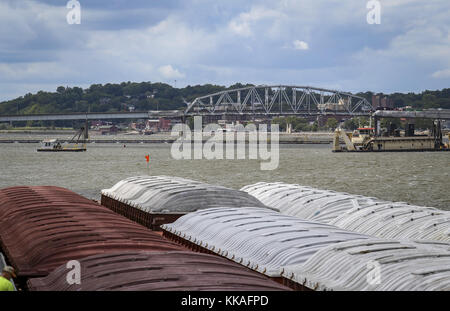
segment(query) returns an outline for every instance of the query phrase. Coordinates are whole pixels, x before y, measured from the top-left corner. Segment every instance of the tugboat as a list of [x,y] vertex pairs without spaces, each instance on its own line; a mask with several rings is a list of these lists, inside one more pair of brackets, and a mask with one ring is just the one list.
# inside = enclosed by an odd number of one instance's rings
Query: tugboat
[[[85,131],[83,127],[82,127],[69,142],[63,142],[56,139],[45,140],[41,142],[41,146],[36,150],[39,152],[82,152],[87,150],[85,141],[80,139],[81,136]],[[75,141],[75,137],[78,139]]]

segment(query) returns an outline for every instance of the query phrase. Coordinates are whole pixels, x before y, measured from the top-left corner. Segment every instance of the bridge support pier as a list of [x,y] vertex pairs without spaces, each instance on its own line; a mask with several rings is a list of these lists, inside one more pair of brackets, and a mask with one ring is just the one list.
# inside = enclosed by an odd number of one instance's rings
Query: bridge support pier
[[291,123],[287,123],[286,126],[286,132],[287,134],[291,134],[292,132],[292,125]]
[[84,139],[87,140],[88,140],[89,136],[88,135],[89,124],[88,119],[86,119],[85,124]]

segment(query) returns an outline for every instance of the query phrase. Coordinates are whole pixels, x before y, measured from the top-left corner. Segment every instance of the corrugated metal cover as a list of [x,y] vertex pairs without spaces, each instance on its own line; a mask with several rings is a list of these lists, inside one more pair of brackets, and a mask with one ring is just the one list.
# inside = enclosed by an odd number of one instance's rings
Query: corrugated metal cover
[[450,242],[450,213],[436,208],[410,205],[404,202],[390,202],[368,197],[317,189],[295,185],[280,183],[259,183],[247,186],[240,189],[253,195],[266,205],[280,209],[281,213],[311,220],[332,224],[341,228],[369,235],[386,238],[405,239],[420,239]]
[[364,290],[397,291],[450,291],[450,244],[446,243],[420,241],[396,241],[384,239],[371,239],[345,242],[323,248],[309,259],[305,264],[285,267],[283,277],[313,289],[322,290],[351,290],[360,291]]
[[364,207],[372,205],[380,201],[374,198],[360,196],[312,188],[295,184],[288,184],[279,182],[273,183],[260,182],[252,185],[245,186],[241,190],[253,195],[263,203],[269,206],[279,209],[281,213],[305,219],[315,220],[320,222],[329,223],[335,219],[343,213],[356,206],[360,207]]
[[367,207],[363,209],[359,208],[353,208],[337,218],[331,223],[342,228],[354,231],[367,233],[366,234],[380,237],[398,239],[415,239],[437,241],[450,242],[450,214],[449,212],[432,208],[386,202]]
[[272,277],[280,276],[283,265],[300,264],[304,262],[317,251],[325,247],[339,242],[357,239],[366,239],[367,236],[340,229],[330,225],[300,219],[295,217],[284,215],[270,210],[258,208],[212,208],[185,215],[172,224],[160,226],[168,232],[257,271]]
[[55,268],[70,260],[83,258],[91,255],[121,250],[146,250],[150,251],[173,250],[183,249],[176,244],[121,216],[114,213],[106,208],[76,194],[66,189],[55,187],[12,187],[0,190],[0,237],[2,248],[9,260],[15,267],[21,276],[41,276],[46,275]]
[[159,176],[137,176],[125,179],[119,182],[109,189],[101,190],[103,195],[137,208],[146,212],[180,212],[184,213],[217,206],[226,206],[241,207],[252,206],[267,207],[258,200],[245,192],[224,187],[202,183],[197,181],[177,177]]
[[81,260],[81,284],[69,285],[66,280],[67,270],[65,266],[59,267],[47,277],[38,279],[31,279],[28,283],[31,290],[69,291],[148,291],[153,290],[188,291],[210,290],[230,291],[252,291],[285,290],[289,289],[257,273],[217,256],[190,252],[126,252],[97,255],[88,257]]

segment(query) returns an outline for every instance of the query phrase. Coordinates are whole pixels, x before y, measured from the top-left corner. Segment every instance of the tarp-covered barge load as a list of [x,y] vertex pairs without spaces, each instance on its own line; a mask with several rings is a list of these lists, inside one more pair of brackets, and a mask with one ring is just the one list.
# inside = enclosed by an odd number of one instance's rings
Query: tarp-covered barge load
[[159,176],[138,176],[128,178],[119,182],[109,189],[102,190],[101,204],[116,212],[153,230],[159,230],[159,225],[173,222],[181,216],[198,210],[220,206],[237,207],[245,207],[250,206],[255,207],[268,208],[257,199],[245,192],[228,188],[177,177]]
[[254,196],[267,206],[279,209],[282,214],[294,216],[299,218],[331,224],[340,228],[376,237],[398,239],[415,239],[435,241],[450,242],[450,212],[436,208],[411,205],[404,202],[391,202],[369,197],[319,189],[293,184],[260,182],[252,185],[246,186],[241,189]]
[[356,240],[369,238],[368,236],[340,229],[330,225],[299,219],[295,217],[284,215],[267,209],[255,208],[212,208],[191,213],[179,218],[175,223],[162,225],[163,235],[193,250],[222,256],[277,280],[281,278],[282,266],[305,263],[314,253],[328,245],[332,245],[344,241]]
[[315,253],[308,261],[301,265],[285,266],[282,275],[284,284],[294,289],[300,289],[307,287],[316,290],[361,291],[450,291],[450,244],[437,242],[373,239],[349,241],[328,246]]
[[163,225],[164,235],[185,246],[197,251],[219,255],[272,278],[296,290],[408,290],[450,290],[450,244],[443,242],[386,239],[376,238],[342,229],[326,224],[305,220],[271,211],[257,208],[226,209],[214,208],[188,214],[178,219],[175,223]]

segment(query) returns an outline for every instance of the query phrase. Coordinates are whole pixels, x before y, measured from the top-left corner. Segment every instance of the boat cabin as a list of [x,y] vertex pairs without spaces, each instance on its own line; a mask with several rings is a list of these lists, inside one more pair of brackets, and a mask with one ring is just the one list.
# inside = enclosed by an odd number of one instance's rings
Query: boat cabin
[[61,143],[56,139],[52,139],[50,140],[46,140],[42,141],[41,145],[39,149],[42,150],[58,150],[62,148],[61,145]]
[[369,135],[373,134],[373,133],[375,129],[376,128],[358,128],[353,135],[354,136],[365,135]]

